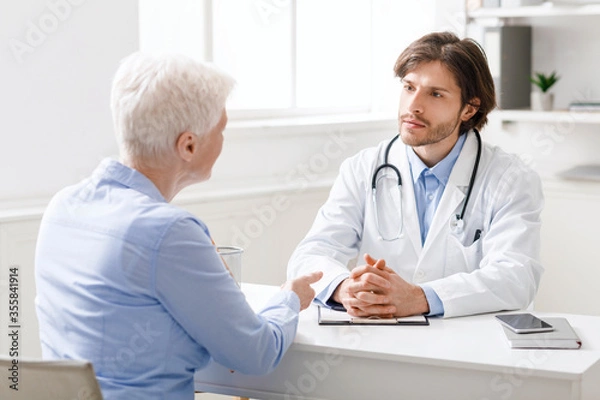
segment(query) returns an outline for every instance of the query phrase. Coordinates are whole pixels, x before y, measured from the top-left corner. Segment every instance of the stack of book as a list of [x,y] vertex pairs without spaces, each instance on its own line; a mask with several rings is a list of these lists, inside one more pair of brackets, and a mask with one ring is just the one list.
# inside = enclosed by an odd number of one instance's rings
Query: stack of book
[[600,111],[600,101],[583,101],[581,102],[571,102],[569,105],[569,110],[572,111],[593,111],[597,112]]

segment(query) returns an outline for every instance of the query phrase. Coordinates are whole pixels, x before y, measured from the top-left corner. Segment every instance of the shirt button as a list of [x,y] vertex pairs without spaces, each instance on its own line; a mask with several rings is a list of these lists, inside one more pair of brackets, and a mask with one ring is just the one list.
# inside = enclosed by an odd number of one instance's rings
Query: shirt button
[[417,279],[421,279],[425,277],[426,274],[422,271],[421,270],[417,271],[415,275]]
[[433,195],[429,195],[428,198],[429,200],[433,200],[434,196]]

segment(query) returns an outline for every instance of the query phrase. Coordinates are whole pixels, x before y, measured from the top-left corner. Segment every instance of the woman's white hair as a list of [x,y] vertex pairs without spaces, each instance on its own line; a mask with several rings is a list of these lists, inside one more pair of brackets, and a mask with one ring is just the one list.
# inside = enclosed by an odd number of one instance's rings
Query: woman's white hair
[[123,59],[113,81],[111,103],[114,126],[122,158],[127,160],[156,161],[175,150],[175,143],[181,133],[188,131],[200,137],[210,131],[220,120],[226,101],[235,83],[231,77],[215,68],[182,55],[168,55],[154,56],[137,52]]

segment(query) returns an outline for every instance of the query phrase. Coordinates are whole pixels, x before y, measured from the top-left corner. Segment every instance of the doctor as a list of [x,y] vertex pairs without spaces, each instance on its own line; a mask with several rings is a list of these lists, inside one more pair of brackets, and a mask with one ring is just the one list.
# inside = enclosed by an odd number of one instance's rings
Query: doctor
[[484,53],[476,42],[446,32],[429,34],[412,43],[399,57],[393,69],[402,82],[398,114],[399,136],[362,151],[344,162],[327,201],[320,210],[311,229],[292,255],[288,267],[289,278],[319,270],[324,271],[324,277],[314,286],[317,294],[315,301],[324,305],[344,307],[354,316],[403,316],[423,313],[448,317],[527,307],[534,299],[543,269],[540,263],[540,214],[544,205],[540,178],[516,157],[481,141],[478,131],[487,123],[487,115],[495,106],[494,86]]

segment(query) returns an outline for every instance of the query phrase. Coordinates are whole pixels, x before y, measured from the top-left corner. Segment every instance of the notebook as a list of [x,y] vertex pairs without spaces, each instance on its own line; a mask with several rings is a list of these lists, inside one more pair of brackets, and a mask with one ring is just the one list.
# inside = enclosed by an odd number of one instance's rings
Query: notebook
[[346,311],[338,311],[324,307],[318,306],[318,325],[350,325],[348,324],[362,325],[430,325],[427,317],[423,315],[410,316],[406,317],[388,318],[380,318],[374,317],[366,318],[350,316]]
[[548,317],[543,319],[553,326],[554,330],[550,332],[536,333],[524,333],[518,334],[503,326],[502,327],[511,348],[524,349],[579,349],[582,343],[578,336],[566,318],[559,317],[555,318]]

